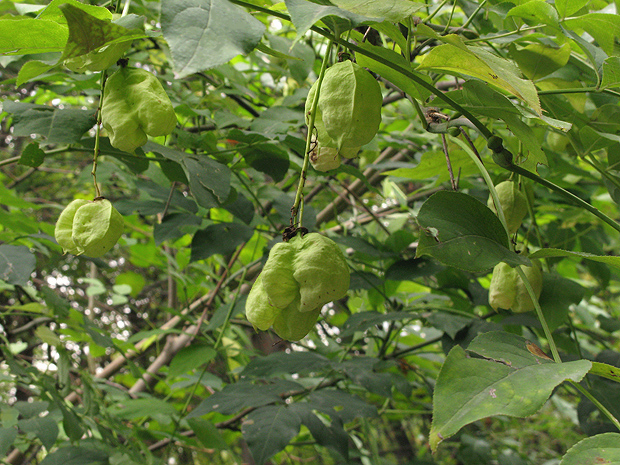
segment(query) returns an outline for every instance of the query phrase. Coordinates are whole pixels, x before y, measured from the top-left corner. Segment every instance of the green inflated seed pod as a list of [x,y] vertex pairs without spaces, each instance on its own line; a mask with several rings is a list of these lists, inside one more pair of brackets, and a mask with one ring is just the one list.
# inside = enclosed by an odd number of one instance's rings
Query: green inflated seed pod
[[347,60],[336,64],[326,70],[319,94],[318,105],[325,130],[329,137],[335,141],[337,148],[350,147],[360,147],[370,142],[378,131],[381,121],[382,96],[379,84],[369,72],[355,63]]
[[85,199],[75,199],[62,211],[55,225],[55,239],[62,248],[64,253],[70,253],[76,255],[79,253],[78,248],[72,238],[73,224],[74,218],[77,211],[80,207],[89,203],[89,201]]
[[111,145],[120,150],[131,152],[148,142],[147,134],[154,137],[169,135],[173,130],[177,122],[176,115],[169,98],[158,79],[148,71],[138,68],[122,67],[106,80],[101,111],[102,124],[108,132]]
[[[523,281],[516,270],[505,263],[501,262],[494,268],[491,282],[489,290],[489,304],[496,310],[499,308],[512,310],[516,313],[522,313],[531,311],[535,308],[533,300],[531,299]],[[539,297],[542,291],[543,277],[540,264],[537,260],[533,260],[533,266],[520,266],[531,285],[537,298]]]
[[350,159],[357,158],[358,155],[360,151],[361,147],[345,147],[341,148],[339,152],[338,152],[341,157]]
[[298,295],[297,299],[290,304],[279,313],[273,324],[273,328],[277,335],[283,339],[291,341],[297,341],[305,337],[314,327],[320,314],[321,306],[308,312],[300,312],[299,309],[300,300]]
[[287,242],[282,242],[276,244],[271,250],[267,261],[261,272],[263,287],[270,304],[280,309],[284,308],[290,304],[299,293],[299,286],[293,277],[293,262],[296,250]]
[[303,236],[297,235],[288,242],[298,249],[294,259],[293,270],[293,277],[299,286],[300,298],[299,312],[310,312],[321,307],[327,303],[344,297],[349,289],[350,281],[349,268],[342,252],[334,241],[318,233],[310,233]]
[[[517,275],[518,279],[516,285],[516,293],[515,302],[510,309],[517,313],[522,313],[531,311],[535,309],[535,305],[528,292],[522,279]],[[540,262],[536,260],[532,260],[534,266],[528,267],[522,266],[522,268],[526,277],[530,283],[536,297],[539,298],[542,292],[543,282],[543,276],[540,264]]]
[[325,172],[338,168],[341,164],[341,158],[338,152],[338,149],[330,147],[324,147],[319,145],[310,153],[310,161],[313,167],[318,171]]
[[330,301],[344,297],[348,289],[350,280],[348,266],[342,252],[331,239],[316,233],[294,236],[289,241],[276,244],[271,250],[263,270],[252,287],[246,303],[246,316],[255,328],[264,330],[273,325],[275,332],[284,339],[298,340],[304,337],[313,327],[323,306]]
[[[527,201],[526,197],[519,189],[518,184],[512,181],[504,181],[495,186],[508,228],[510,234],[516,233],[527,214]],[[490,195],[487,204],[487,206],[496,213],[497,213],[493,199]]]
[[[313,139],[321,146],[326,147],[337,148],[337,143],[328,135],[323,122],[321,112],[317,105],[316,113],[315,114]],[[310,119],[312,106],[316,93],[319,81],[316,81],[312,86],[307,97],[305,107],[305,114],[306,124],[310,125]]]
[[510,309],[515,301],[516,295],[516,284],[517,274],[515,269],[503,262],[501,262],[495,266],[493,270],[491,282],[489,289],[489,303],[494,310],[503,309]]
[[78,254],[82,254],[94,258],[102,256],[114,246],[122,234],[124,227],[124,221],[122,216],[107,199],[97,199],[92,202],[83,205],[77,209],[73,220],[72,239],[75,244]]
[[273,325],[276,318],[280,313],[281,309],[275,307],[269,303],[269,299],[263,287],[262,280],[262,272],[255,281],[248,295],[245,306],[246,310],[246,317],[255,329],[259,329],[264,331],[268,329]]

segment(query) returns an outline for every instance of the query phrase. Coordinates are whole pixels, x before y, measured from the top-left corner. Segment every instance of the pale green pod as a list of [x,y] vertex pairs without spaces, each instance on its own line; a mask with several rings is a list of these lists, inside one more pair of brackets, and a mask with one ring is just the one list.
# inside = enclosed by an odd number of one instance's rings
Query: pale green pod
[[122,67],[106,80],[101,110],[102,124],[108,132],[112,146],[120,150],[131,152],[147,142],[147,135],[154,136],[165,136],[172,132],[177,122],[176,115],[169,98],[158,79],[151,73],[142,69],[126,67]]
[[360,147],[370,142],[378,131],[381,121],[382,98],[381,89],[378,83],[368,71],[353,62],[347,60],[335,64],[326,70],[319,94],[318,105],[325,130],[328,136],[335,141],[337,148],[350,147]]
[[338,168],[341,164],[341,158],[338,152],[338,149],[330,147],[326,147],[319,145],[310,153],[310,162],[315,169],[322,172],[329,171]]
[[[516,269],[502,262],[494,268],[491,282],[489,290],[489,302],[492,308],[496,310],[499,308],[505,309],[509,309],[516,313],[522,313],[531,311],[535,308],[534,303],[530,297],[523,281],[520,277]],[[520,266],[531,285],[537,298],[539,297],[542,291],[543,277],[539,262],[533,259],[533,266]]]
[[[510,235],[515,234],[521,225],[527,213],[527,200],[525,196],[519,189],[517,183],[510,181],[504,181],[495,186],[499,199],[506,221]],[[493,199],[490,195],[486,205],[493,211],[497,213]]]
[[[328,135],[323,122],[321,112],[317,104],[314,123],[314,131],[313,136],[320,146],[337,148],[337,143]],[[312,106],[312,103],[315,97],[318,84],[317,80],[311,87],[306,100],[305,107],[305,114],[306,124],[309,125]]]
[[517,274],[515,269],[503,262],[501,262],[494,267],[491,282],[489,289],[489,303],[494,310],[503,309],[510,309],[515,301],[516,295],[516,282]]
[[255,328],[265,330],[272,326],[277,334],[285,340],[298,340],[307,335],[314,325],[323,305],[333,300],[344,297],[349,287],[350,277],[347,263],[342,252],[331,239],[316,233],[311,233],[303,236],[298,235],[285,242],[276,244],[271,250],[263,270],[253,285],[246,303],[246,316]]
[[358,155],[361,148],[362,147],[344,147],[339,151],[339,155],[344,158],[351,159],[356,158]]
[[273,328],[277,335],[283,339],[291,341],[297,341],[303,338],[313,329],[320,314],[321,306],[308,312],[299,312],[300,301],[298,296],[293,302],[279,313],[273,324]]
[[94,258],[102,256],[114,246],[122,234],[124,227],[124,221],[122,216],[107,199],[97,199],[78,208],[73,221],[72,239],[76,246],[78,253]]
[[299,286],[300,300],[299,311],[303,313],[312,311],[332,301],[344,297],[349,289],[350,281],[350,272],[344,255],[334,241],[318,233],[310,233],[303,236],[297,235],[289,241],[297,250],[293,266],[293,277]]
[[73,240],[72,236],[74,216],[79,208],[89,203],[89,201],[85,199],[75,199],[62,211],[55,225],[55,236],[56,240],[63,250],[63,253],[70,253],[76,255],[79,253],[78,248]]
[[270,328],[274,323],[276,317],[280,314],[281,310],[270,304],[262,283],[262,272],[255,281],[248,295],[245,306],[246,312],[246,317],[255,329],[259,329],[264,331]]
[[[535,309],[535,305],[528,292],[522,279],[517,274],[516,291],[516,296],[515,301],[511,309],[517,313],[522,313],[531,311]],[[537,299],[540,297],[543,285],[543,277],[539,262],[534,260],[533,266],[529,267],[522,266],[521,268],[531,285],[533,289]]]
[[295,298],[299,293],[299,287],[293,276],[293,264],[294,256],[296,251],[289,242],[282,242],[276,244],[271,250],[267,261],[261,273],[263,286],[270,304],[280,309],[287,307]]

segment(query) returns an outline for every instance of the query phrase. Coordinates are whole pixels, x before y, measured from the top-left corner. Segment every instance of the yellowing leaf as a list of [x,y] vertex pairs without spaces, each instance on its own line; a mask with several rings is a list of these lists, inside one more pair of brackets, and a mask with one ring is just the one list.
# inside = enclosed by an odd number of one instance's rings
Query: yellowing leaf
[[436,70],[443,71],[449,74],[464,75],[475,77],[491,84],[517,97],[528,104],[540,116],[542,111],[535,86],[531,81],[520,77],[520,72],[514,63],[492,54],[484,49],[465,45],[457,35],[449,35],[441,38],[446,44],[433,48],[423,59],[417,70]]

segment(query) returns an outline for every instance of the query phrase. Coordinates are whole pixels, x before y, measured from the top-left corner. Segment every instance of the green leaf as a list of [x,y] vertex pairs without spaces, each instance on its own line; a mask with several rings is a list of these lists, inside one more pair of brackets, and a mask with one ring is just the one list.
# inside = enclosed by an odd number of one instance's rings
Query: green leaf
[[236,383],[227,385],[224,389],[215,393],[206,399],[185,418],[192,418],[201,416],[215,411],[227,415],[233,414],[244,408],[259,407],[270,404],[279,403],[283,402],[281,396],[291,391],[304,390],[300,384],[290,381],[271,379],[269,384],[254,384],[247,381],[240,381]]
[[500,262],[505,262],[512,266],[523,265],[531,266],[528,259],[508,249],[508,238],[500,221],[488,207],[467,194],[449,191],[440,191],[429,198],[421,207],[417,219],[418,224],[423,229],[415,256],[429,255],[446,265],[472,272],[480,272],[490,269]]
[[554,273],[543,273],[543,285],[542,292],[539,298],[539,302],[548,325],[552,331],[565,324],[570,305],[579,303],[585,295],[586,289],[575,281],[563,277]]
[[327,424],[318,417],[313,411],[313,405],[310,403],[295,402],[289,406],[289,409],[295,412],[300,418],[303,425],[306,426],[318,444],[336,451],[344,458],[348,459],[349,452],[348,447],[350,438],[344,429],[343,425],[339,418],[335,417],[331,419],[331,423]]
[[554,363],[550,360],[539,357],[528,348],[531,344],[531,342],[517,334],[500,331],[492,331],[478,335],[467,347],[467,351],[473,352],[486,358],[493,361],[502,363],[510,367],[518,369],[534,365],[549,363]]
[[17,102],[5,101],[3,105],[4,111],[14,114],[14,135],[28,137],[32,134],[38,134],[44,136],[49,144],[69,144],[79,141],[84,133],[93,127],[96,121],[95,114],[92,110],[58,109],[48,106]]
[[249,226],[253,218],[255,211],[254,204],[248,200],[246,196],[237,192],[233,187],[231,190],[231,196],[235,199],[233,200],[228,199],[222,206],[222,207]]
[[39,148],[39,143],[33,142],[26,146],[21,155],[19,160],[19,164],[36,168],[42,164],[45,158],[45,152]]
[[13,207],[24,210],[29,209],[35,210],[40,207],[35,204],[25,200],[14,191],[7,189],[4,185],[0,184],[0,197],[2,200],[2,204],[9,207]]
[[291,20],[297,32],[295,43],[315,24],[325,18],[332,15],[340,18],[344,18],[352,28],[366,21],[380,22],[379,18],[370,18],[353,13],[339,8],[335,6],[326,5],[322,5],[304,0],[285,0],[286,7],[291,17]]
[[356,384],[361,386],[371,393],[387,397],[391,397],[391,389],[393,385],[391,374],[374,371],[376,367],[380,362],[375,358],[371,357],[358,356],[334,366],[338,371],[342,371],[350,380]]
[[70,5],[81,10],[94,17],[101,20],[110,20],[114,17],[107,8],[83,3],[78,0],[52,0],[39,14],[38,18],[42,19],[51,20],[61,24],[67,24],[67,19],[61,10],[61,6],[66,5]]
[[[445,155],[438,151],[430,150],[424,152],[419,163],[414,167],[404,167],[386,171],[381,174],[402,178],[417,180],[427,180],[436,178],[436,185],[450,180],[449,172],[447,168]],[[478,169],[466,152],[462,150],[450,150],[450,161],[453,168],[453,172],[460,172],[462,176],[468,176],[477,173]]]
[[243,156],[247,163],[255,169],[265,173],[272,177],[275,182],[281,181],[287,173],[290,165],[288,153],[277,145],[268,143],[257,144],[247,148],[240,148],[239,151]]
[[583,30],[592,36],[598,43],[603,50],[609,55],[617,55],[614,50],[615,42],[620,36],[620,18],[617,14],[595,13],[589,13],[576,17],[567,19],[563,21],[563,26],[569,29],[576,31]]
[[53,347],[63,347],[62,341],[58,335],[46,326],[40,326],[36,329],[35,333],[38,338],[45,343]]
[[46,73],[50,70],[56,66],[56,63],[51,64],[49,63],[36,60],[32,60],[25,63],[21,68],[18,74],[16,81],[16,85],[20,86],[34,78]]
[[[274,105],[262,112],[258,118],[255,118],[249,127],[250,130],[264,135],[287,134],[293,128],[297,128],[304,120],[303,112],[282,106]],[[260,147],[259,144],[256,148]]]
[[112,415],[120,419],[129,420],[137,418],[151,418],[155,415],[163,415],[172,416],[176,414],[177,412],[173,405],[169,403],[150,396],[148,398],[132,399],[125,399],[118,405],[110,408],[109,410]]
[[[9,450],[13,443],[17,437],[17,428],[12,426],[10,427],[4,427],[0,426],[0,456],[5,456]],[[0,24],[0,28],[2,27]]]
[[555,0],[554,4],[561,18],[564,18],[572,15],[588,4],[591,0]]
[[146,37],[143,31],[136,29],[128,29],[124,27],[113,23],[109,20],[105,20],[99,19],[89,14],[81,8],[75,6],[67,3],[59,7],[66,18],[69,30],[69,35],[67,43],[63,53],[62,60],[85,55],[106,45]]
[[291,374],[320,373],[332,366],[328,358],[314,352],[276,352],[264,357],[257,357],[250,361],[241,372],[241,376],[260,378],[264,378],[271,377],[278,374]]
[[50,288],[46,286],[41,286],[39,292],[48,308],[52,311],[52,314],[63,319],[68,317],[71,308],[69,302],[58,295],[55,291]]
[[29,280],[31,275],[36,267],[36,258],[34,254],[30,252],[29,248],[22,246],[17,246],[2,244],[0,247],[0,280],[10,284],[25,286]]
[[449,353],[440,371],[435,388],[433,400],[433,421],[429,436],[432,450],[436,451],[438,444],[453,435],[465,425],[486,417],[498,415],[508,415],[522,418],[534,414],[542,407],[556,386],[568,379],[578,382],[582,379],[591,367],[591,362],[585,360],[563,363],[552,363],[533,355],[527,348],[527,341],[512,333],[484,333],[472,342],[472,350],[488,359],[469,358],[464,350],[459,346],[455,346]]
[[533,25],[542,24],[553,27],[554,29],[559,30],[559,17],[553,5],[547,3],[543,0],[532,0],[520,5],[516,6],[506,13],[508,17],[515,16],[524,19]]
[[186,173],[190,182],[190,186],[195,197],[198,195],[197,201],[200,205],[200,196],[199,192],[206,190],[210,191],[217,198],[219,202],[223,202],[227,199],[230,192],[230,171],[227,166],[214,160],[206,155],[201,157],[187,157],[183,159],[183,164],[186,169]]
[[169,376],[176,377],[191,371],[213,360],[217,354],[213,347],[202,345],[194,344],[180,350],[171,361],[169,372]]
[[36,401],[32,402],[22,401],[16,401],[13,405],[19,412],[21,418],[25,419],[29,419],[40,416],[40,415],[49,410],[49,402],[43,401]]
[[552,47],[544,44],[534,43],[522,48],[512,44],[510,48],[510,53],[525,76],[534,81],[550,74],[559,69],[567,64],[570,57],[571,49],[570,44],[566,43],[559,47]]
[[37,436],[45,448],[49,451],[55,443],[59,433],[59,429],[55,420],[49,416],[37,417],[18,421],[19,428],[28,433],[31,433]]
[[113,286],[113,292],[116,294],[123,296],[131,294],[132,290],[132,286],[127,284],[118,284],[118,283]]
[[241,8],[225,0],[163,0],[161,7],[161,21],[163,34],[170,47],[177,79],[223,64],[240,54],[248,54],[259,44],[265,30],[265,26]]
[[606,464],[611,465],[620,463],[620,434],[616,433],[603,433],[582,440],[569,449],[562,459],[559,465],[591,465]]
[[269,458],[286,447],[291,439],[298,434],[301,423],[299,416],[285,405],[280,405],[276,406],[266,406],[258,408],[247,415],[242,424],[242,432],[254,459],[257,465],[261,465]]
[[571,257],[581,259],[586,259],[607,264],[620,269],[620,257],[614,256],[600,256],[582,252],[569,251],[560,249],[550,248],[543,248],[531,254],[529,257],[533,259],[538,258],[561,257]]
[[485,115],[504,120],[509,128],[516,137],[514,138],[522,143],[529,152],[530,156],[527,161],[527,165],[531,170],[535,170],[538,164],[548,164],[546,156],[541,148],[541,144],[532,128],[522,121],[520,112],[517,107],[504,96],[491,88],[478,81],[468,81],[463,86],[463,96],[464,104],[479,114]]
[[191,245],[191,261],[206,259],[215,254],[226,255],[233,252],[241,244],[248,241],[253,236],[253,229],[244,224],[236,223],[218,223],[220,224],[209,225],[206,229],[198,231],[193,237]]
[[603,64],[603,76],[601,84],[601,88],[606,89],[606,88],[617,87],[620,85],[620,57],[614,56],[606,59]]
[[218,207],[220,202],[224,202],[228,197],[230,193],[230,180],[231,172],[227,165],[218,162],[208,156],[195,156],[160,145],[150,141],[142,147],[144,151],[157,153],[181,165],[189,181],[192,193],[197,203],[204,208],[211,208]]
[[168,240],[173,241],[182,237],[186,234],[188,234],[188,230],[194,230],[201,225],[202,219],[196,215],[181,213],[173,213],[166,215],[162,221],[154,226],[154,234],[155,244],[158,245]]
[[[360,66],[368,68],[393,84],[407,94],[419,100],[425,101],[430,95],[429,90],[416,84],[415,82],[387,65],[374,60],[360,53],[356,55],[357,62]],[[392,50],[383,47],[375,46],[367,42],[358,43],[359,47],[381,57],[389,62],[415,73],[410,64],[403,56]],[[431,78],[424,74],[419,74],[420,79],[432,84]]]
[[358,417],[374,417],[378,414],[375,406],[367,403],[359,397],[337,390],[324,389],[319,391],[314,392],[308,396],[308,401],[313,406],[314,410],[328,415],[332,418],[336,417],[340,419],[343,423],[347,423]]
[[[71,441],[76,442],[80,440],[84,434],[84,429],[82,428],[82,424],[80,420],[73,410],[69,409],[63,405],[59,403],[61,400],[57,401],[57,403],[62,413],[63,419],[63,423],[62,421],[64,431]],[[65,351],[61,351],[61,354],[66,353]],[[62,376],[60,373],[59,376],[62,380]],[[57,395],[63,393],[55,393]],[[68,376],[68,369],[67,371],[67,378]]]
[[115,280],[117,285],[122,285],[129,286],[131,289],[130,295],[134,298],[138,296],[141,290],[145,287],[146,283],[146,279],[140,274],[133,271],[128,271],[118,275]]
[[53,52],[59,52],[63,50],[67,41],[68,35],[68,28],[56,22],[42,19],[21,18],[19,19],[0,19],[0,53],[7,55],[20,55]]
[[357,332],[363,332],[370,328],[377,326],[381,326],[384,322],[416,319],[422,316],[418,313],[410,312],[399,312],[381,313],[374,311],[367,311],[365,312],[359,312],[352,315],[347,319],[341,331],[340,336],[344,338],[351,336]]
[[367,290],[375,288],[380,288],[384,283],[383,279],[372,273],[364,271],[353,271],[351,274],[351,279],[350,290]]
[[107,453],[101,450],[82,447],[69,446],[60,448],[46,456],[41,463],[41,465],[109,465],[109,457]]
[[297,42],[294,46],[292,41],[284,37],[276,36],[269,36],[269,42],[273,49],[291,56],[293,58],[287,58],[287,65],[292,77],[299,83],[303,84],[310,74],[315,58],[315,52],[310,46],[302,42]]
[[190,429],[196,434],[196,437],[205,448],[210,449],[225,450],[229,448],[223,436],[213,424],[212,422],[198,418],[191,418],[187,420]]
[[620,368],[605,363],[597,362],[592,362],[592,367],[589,373],[603,377],[616,382],[620,383]]
[[[99,142],[99,150],[107,156],[113,157],[121,162],[125,165],[135,174],[143,173],[145,171],[149,168],[149,160],[143,153],[141,148],[136,149],[135,155],[131,155],[112,146],[108,137],[100,137]],[[95,138],[86,138],[86,137],[80,140],[80,145],[89,149],[94,150],[95,142]]]
[[531,81],[521,78],[519,69],[511,62],[495,55],[480,47],[466,46],[460,37],[453,34],[441,37],[425,26],[417,26],[431,32],[428,34],[447,43],[435,47],[425,56],[417,69],[438,70],[451,74],[472,76],[495,86],[519,98],[528,104],[539,115],[543,115],[535,86]]
[[399,22],[411,16],[421,9],[427,6],[423,3],[413,2],[409,0],[384,0],[376,2],[370,2],[366,0],[332,0],[331,3],[340,8],[363,16],[378,18],[392,22]]
[[406,280],[413,281],[420,278],[428,276],[433,276],[443,269],[445,268],[435,261],[424,258],[413,258],[415,259],[400,260],[392,264],[385,272],[385,278],[389,280],[404,281]]

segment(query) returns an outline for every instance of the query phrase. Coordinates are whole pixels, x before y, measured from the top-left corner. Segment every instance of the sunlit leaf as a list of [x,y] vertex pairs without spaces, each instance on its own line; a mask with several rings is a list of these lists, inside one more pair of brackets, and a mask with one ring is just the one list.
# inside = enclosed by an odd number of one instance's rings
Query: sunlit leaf
[[[433,422],[429,436],[432,449],[436,450],[438,444],[453,435],[465,425],[477,420],[494,415],[507,415],[519,417],[526,417],[538,411],[544,404],[556,386],[568,379],[577,382],[581,380],[590,369],[592,363],[586,360],[563,363],[541,363],[526,347],[524,339],[520,347],[512,343],[504,344],[498,351],[493,344],[488,346],[486,351],[476,348],[475,352],[488,358],[482,359],[469,358],[461,347],[455,346],[448,355],[439,374],[434,394]],[[515,336],[503,332],[510,342]],[[486,345],[480,342],[480,347]]]
[[616,433],[605,433],[583,439],[571,448],[561,460],[560,465],[585,465],[610,464],[620,463],[620,434]]

